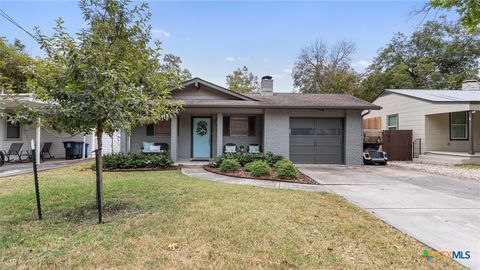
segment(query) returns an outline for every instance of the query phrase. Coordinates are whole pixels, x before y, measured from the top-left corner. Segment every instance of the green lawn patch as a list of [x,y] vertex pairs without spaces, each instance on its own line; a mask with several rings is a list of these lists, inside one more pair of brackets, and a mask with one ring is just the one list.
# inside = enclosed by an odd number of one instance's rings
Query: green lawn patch
[[475,164],[471,163],[473,164],[455,164],[455,166],[469,169],[480,169],[480,164]]
[[105,172],[105,224],[96,225],[95,194],[95,175],[88,164],[78,164],[70,167],[40,172],[40,184],[44,214],[44,221],[36,221],[32,175],[24,175],[0,180],[0,268],[38,268],[42,269],[99,268],[112,268],[135,269],[141,268],[170,269],[252,269],[256,268],[295,269],[451,269],[462,268],[449,258],[435,258],[427,264],[421,255],[425,246],[412,238],[394,229],[334,194],[271,189],[232,185],[197,180],[183,175],[178,171],[144,172]]

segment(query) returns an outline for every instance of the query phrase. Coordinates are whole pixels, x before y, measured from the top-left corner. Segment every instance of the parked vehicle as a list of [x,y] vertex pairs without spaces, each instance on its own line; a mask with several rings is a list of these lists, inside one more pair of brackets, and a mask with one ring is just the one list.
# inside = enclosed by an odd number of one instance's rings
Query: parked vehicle
[[372,132],[376,134],[372,134],[371,130],[368,137],[364,132],[363,155],[363,165],[371,165],[376,164],[383,165],[387,165],[388,160],[388,156],[386,152],[378,150],[382,144],[381,131],[377,132]]

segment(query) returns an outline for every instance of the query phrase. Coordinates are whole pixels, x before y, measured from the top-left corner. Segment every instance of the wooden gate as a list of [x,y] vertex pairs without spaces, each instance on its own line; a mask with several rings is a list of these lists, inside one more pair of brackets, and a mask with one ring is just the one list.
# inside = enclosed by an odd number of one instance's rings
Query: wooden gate
[[383,143],[382,148],[387,154],[390,161],[412,161],[412,130],[383,130],[382,135]]

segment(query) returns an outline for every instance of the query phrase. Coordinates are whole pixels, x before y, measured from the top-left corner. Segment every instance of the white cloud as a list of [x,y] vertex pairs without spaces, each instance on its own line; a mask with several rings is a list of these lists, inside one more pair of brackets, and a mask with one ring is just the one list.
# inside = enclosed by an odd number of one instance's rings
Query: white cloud
[[291,74],[292,73],[292,69],[288,68],[284,68],[286,69],[282,69],[283,74],[284,73]]
[[357,65],[364,68],[368,67],[371,63],[370,61],[366,60],[359,60],[358,62],[357,60]]
[[227,60],[225,61],[233,62],[237,62],[235,61],[242,62],[248,62],[250,60],[250,56],[242,57],[243,56],[233,57],[234,56],[229,56],[225,58]]
[[171,36],[171,33],[167,31],[160,29],[156,28],[151,29],[152,35],[157,36],[162,36],[167,37],[167,38]]
[[366,70],[367,67],[371,65],[371,62],[367,60],[363,59],[361,60],[359,60],[352,63],[352,67],[358,72],[362,72]]

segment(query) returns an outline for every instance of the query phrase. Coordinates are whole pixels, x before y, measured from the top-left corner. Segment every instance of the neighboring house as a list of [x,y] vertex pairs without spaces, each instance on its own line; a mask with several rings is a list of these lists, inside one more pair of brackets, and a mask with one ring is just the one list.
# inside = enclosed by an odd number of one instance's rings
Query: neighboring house
[[465,81],[461,90],[387,89],[374,100],[375,104],[381,106],[382,110],[370,112],[365,119],[377,117],[381,118],[382,129],[413,130],[413,140],[419,143],[421,140],[421,158],[448,163],[480,163],[480,155],[475,152],[480,152],[480,93],[478,81]]
[[[12,143],[23,143],[22,150],[29,151],[31,147],[31,140],[35,141],[37,145],[43,146],[47,141],[52,143],[50,151],[55,158],[65,158],[65,151],[63,142],[68,141],[84,142],[89,145],[87,154],[90,158],[94,156],[91,150],[95,149],[96,141],[96,136],[89,134],[82,134],[72,135],[65,133],[59,133],[55,131],[30,125],[13,124],[8,122],[4,119],[0,119],[0,150],[8,150]],[[33,94],[19,94],[12,98],[5,95],[0,95],[0,111],[8,113],[13,112],[14,108],[20,105],[33,106],[40,104],[40,101],[34,99]],[[123,142],[120,133],[116,133],[111,136],[104,134],[102,139],[103,141],[103,149],[105,154],[116,152],[120,152]],[[84,153],[88,149],[83,149]]]
[[362,118],[361,114],[363,110],[378,110],[380,107],[349,95],[339,94],[316,94],[278,93],[273,91],[273,79],[266,75],[262,78],[260,94],[239,94],[199,78],[195,78],[185,82],[180,89],[173,90],[173,100],[183,100],[185,106],[178,116],[169,121],[138,127],[134,129],[129,137],[125,139],[127,143],[127,151],[141,152],[145,143],[168,144],[168,153],[173,160],[180,162],[188,160],[207,160],[222,154],[226,144],[235,144],[239,150],[255,144],[259,145],[262,150],[280,154],[297,163],[321,163],[362,165]]

